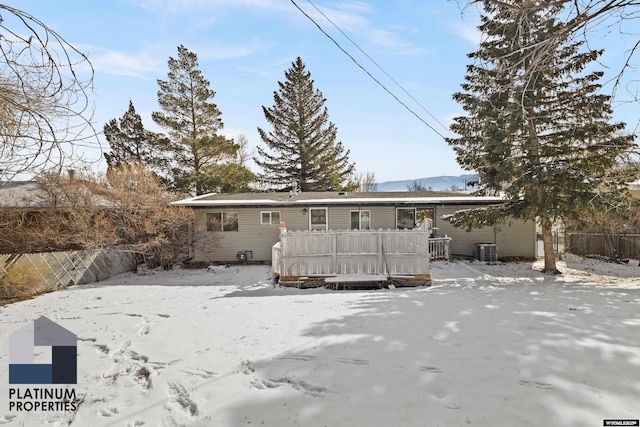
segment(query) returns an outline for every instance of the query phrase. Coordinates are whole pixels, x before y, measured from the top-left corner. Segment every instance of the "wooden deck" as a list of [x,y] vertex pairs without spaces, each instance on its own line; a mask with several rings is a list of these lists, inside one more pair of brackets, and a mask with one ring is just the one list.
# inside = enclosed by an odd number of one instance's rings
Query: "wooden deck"
[[377,274],[339,274],[337,275],[301,276],[284,276],[277,278],[276,282],[285,287],[293,287],[301,289],[316,288],[322,287],[335,290],[375,289],[379,289],[393,287],[404,287],[431,286],[431,274],[409,275],[392,275],[388,276]]

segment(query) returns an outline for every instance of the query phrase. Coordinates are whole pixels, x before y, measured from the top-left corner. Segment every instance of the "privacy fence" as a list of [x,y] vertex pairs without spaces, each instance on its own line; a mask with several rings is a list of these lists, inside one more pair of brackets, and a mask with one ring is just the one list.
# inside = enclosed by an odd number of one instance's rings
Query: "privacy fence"
[[586,256],[600,256],[612,259],[640,259],[640,234],[610,234],[588,233],[570,233],[568,237],[569,252],[579,255]]
[[59,288],[74,285],[91,283],[104,280],[114,275],[129,271],[135,266],[135,259],[132,253],[124,251],[104,249],[59,252],[8,254],[0,254],[0,281],[28,281],[33,288]]
[[421,275],[430,273],[430,254],[432,249],[443,257],[448,255],[449,238],[429,239],[429,233],[423,230],[355,230],[331,231],[286,231],[281,234],[280,241],[273,247],[272,260],[274,273],[280,276],[293,276],[347,274],[392,275]]

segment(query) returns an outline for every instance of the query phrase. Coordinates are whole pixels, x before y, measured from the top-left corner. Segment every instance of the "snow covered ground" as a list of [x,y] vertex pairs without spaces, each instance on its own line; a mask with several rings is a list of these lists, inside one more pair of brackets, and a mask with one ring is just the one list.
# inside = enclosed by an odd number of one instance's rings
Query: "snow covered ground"
[[[59,425],[88,426],[519,426],[603,426],[603,418],[640,419],[640,268],[572,257],[560,263],[564,276],[544,276],[525,263],[491,265],[475,262],[435,262],[433,266],[434,286],[427,288],[356,291],[301,290],[275,287],[270,283],[268,266],[223,266],[202,270],[149,271],[144,274],[124,274],[94,285],[78,286],[0,308],[0,423],[14,426]],[[40,316],[45,316],[78,335],[78,396],[83,398],[77,413],[17,412],[8,410],[8,336]]]

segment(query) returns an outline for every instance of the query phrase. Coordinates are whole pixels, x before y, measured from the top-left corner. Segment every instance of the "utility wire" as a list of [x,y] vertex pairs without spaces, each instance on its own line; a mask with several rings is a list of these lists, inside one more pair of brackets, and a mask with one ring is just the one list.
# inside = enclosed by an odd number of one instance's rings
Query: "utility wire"
[[449,128],[443,124],[425,107],[413,96],[397,81],[386,71],[352,39],[336,24],[320,9],[310,0],[306,0],[329,22],[348,40],[367,58],[379,69],[419,106],[436,122],[444,129],[448,132],[450,132]]
[[361,69],[373,80],[406,109],[422,122],[435,133],[444,139],[446,139],[446,137],[432,126],[388,89],[388,88],[377,79],[365,68],[350,54],[332,37],[310,16],[293,0],[290,0],[293,5],[304,15],[327,37],[346,55]]

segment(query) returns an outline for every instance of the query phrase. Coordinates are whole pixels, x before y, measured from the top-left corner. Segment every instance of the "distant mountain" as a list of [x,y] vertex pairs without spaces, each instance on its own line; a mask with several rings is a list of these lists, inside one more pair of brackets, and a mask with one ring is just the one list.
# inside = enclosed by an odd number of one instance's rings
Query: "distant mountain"
[[474,174],[464,174],[459,176],[442,176],[423,178],[412,180],[390,181],[377,183],[377,191],[381,192],[392,191],[408,191],[408,187],[416,181],[421,185],[427,188],[431,187],[432,191],[445,191],[453,189],[458,189],[455,191],[473,191],[474,187],[465,187],[466,183],[471,181],[475,181],[478,179],[478,175]]

